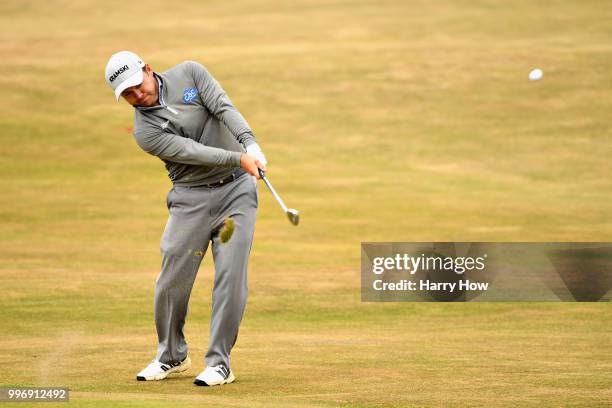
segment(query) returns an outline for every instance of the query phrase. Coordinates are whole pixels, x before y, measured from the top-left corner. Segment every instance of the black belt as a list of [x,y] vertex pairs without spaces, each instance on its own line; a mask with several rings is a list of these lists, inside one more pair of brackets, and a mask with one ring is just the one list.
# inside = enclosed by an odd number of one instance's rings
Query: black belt
[[193,187],[197,187],[216,188],[231,183],[245,173],[244,169],[239,169],[227,177],[223,179],[213,183],[200,185],[196,186],[190,186]]

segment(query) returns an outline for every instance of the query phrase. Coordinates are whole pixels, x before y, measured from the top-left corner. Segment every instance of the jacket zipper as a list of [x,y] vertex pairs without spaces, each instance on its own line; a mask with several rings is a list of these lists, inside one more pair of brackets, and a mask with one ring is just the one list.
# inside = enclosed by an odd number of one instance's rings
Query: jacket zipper
[[178,115],[179,113],[179,112],[167,105],[164,105],[164,109],[165,108],[169,111],[175,115]]

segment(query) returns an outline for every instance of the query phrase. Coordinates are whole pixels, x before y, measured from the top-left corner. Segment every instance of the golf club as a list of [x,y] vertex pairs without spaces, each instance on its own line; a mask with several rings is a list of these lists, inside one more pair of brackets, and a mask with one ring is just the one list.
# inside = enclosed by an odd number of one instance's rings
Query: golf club
[[288,209],[281,198],[275,190],[270,182],[266,177],[264,171],[258,168],[261,179],[265,182],[265,183],[283,210],[287,215],[289,220],[293,225],[297,226],[299,222],[299,213],[297,210],[289,208]]

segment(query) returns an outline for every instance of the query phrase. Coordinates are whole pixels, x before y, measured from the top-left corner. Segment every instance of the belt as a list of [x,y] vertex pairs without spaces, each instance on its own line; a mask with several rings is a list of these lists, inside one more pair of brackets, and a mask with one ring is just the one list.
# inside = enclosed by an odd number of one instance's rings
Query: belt
[[216,182],[208,184],[204,184],[195,186],[189,186],[192,187],[197,187],[216,188],[231,183],[242,175],[246,173],[243,169],[239,169],[225,178]]

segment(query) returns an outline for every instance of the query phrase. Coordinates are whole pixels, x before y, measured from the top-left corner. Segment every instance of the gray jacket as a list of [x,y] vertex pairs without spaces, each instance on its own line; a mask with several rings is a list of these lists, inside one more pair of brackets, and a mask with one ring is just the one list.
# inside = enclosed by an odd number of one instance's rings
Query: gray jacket
[[246,121],[233,105],[223,89],[201,64],[191,61],[185,61],[163,73],[155,75],[159,83],[160,105],[153,107],[136,107],[135,112],[133,133],[137,143],[143,150],[162,159],[165,163],[168,175],[175,186],[193,186],[216,182],[230,175],[240,164],[240,155],[244,152],[244,148],[255,141],[252,131]]

